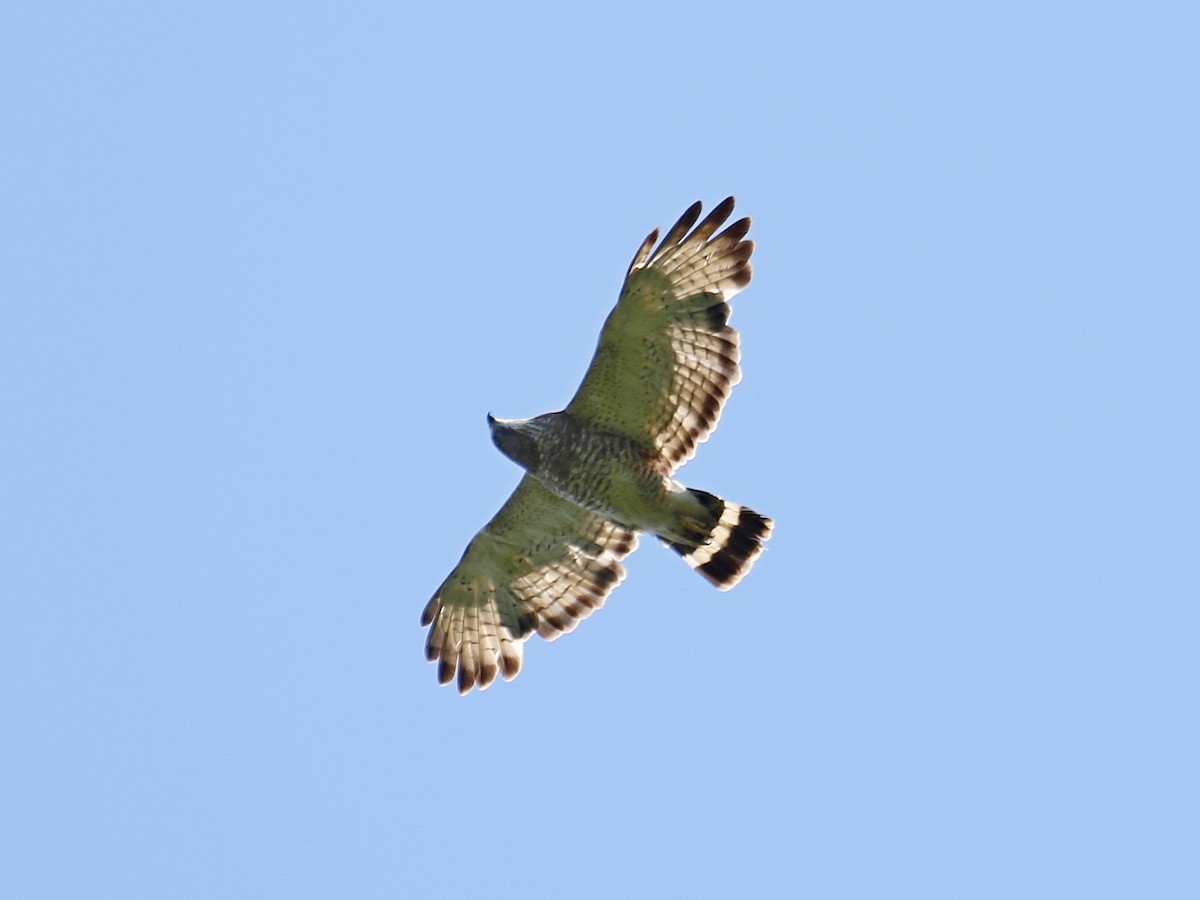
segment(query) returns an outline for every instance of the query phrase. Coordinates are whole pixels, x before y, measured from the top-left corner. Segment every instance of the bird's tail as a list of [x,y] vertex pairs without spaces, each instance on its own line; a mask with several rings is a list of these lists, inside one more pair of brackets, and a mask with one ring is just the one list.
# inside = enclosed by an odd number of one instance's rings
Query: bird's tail
[[703,510],[696,518],[695,540],[686,542],[665,541],[684,561],[718,589],[726,590],[734,586],[749,570],[760,553],[773,528],[772,520],[742,506],[724,500],[710,493],[688,488],[686,494]]

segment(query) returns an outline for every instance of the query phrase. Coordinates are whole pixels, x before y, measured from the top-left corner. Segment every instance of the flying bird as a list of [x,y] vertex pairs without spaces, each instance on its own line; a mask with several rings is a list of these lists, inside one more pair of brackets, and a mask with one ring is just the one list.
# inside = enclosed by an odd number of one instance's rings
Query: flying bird
[[731,589],[750,568],[771,533],[773,520],[707,492],[682,486],[671,477],[713,430],[733,386],[740,380],[738,333],[728,325],[730,299],[750,283],[753,242],[745,239],[751,220],[742,217],[717,234],[733,211],[734,197],[728,197],[699,222],[701,203],[693,204],[659,243],[657,228],[641,243],[629,268],[618,302],[604,324],[592,362],[574,397],[563,410],[527,419],[487,418],[493,440],[500,451],[526,470],[520,484],[495,516],[469,543],[460,561],[424,608],[420,622],[429,628],[425,651],[443,685],[456,680],[460,693],[489,686],[498,673],[510,681],[521,669],[524,641],[534,632],[552,641],[598,609],[626,573],[620,560],[636,548],[638,531],[652,533],[719,590]]

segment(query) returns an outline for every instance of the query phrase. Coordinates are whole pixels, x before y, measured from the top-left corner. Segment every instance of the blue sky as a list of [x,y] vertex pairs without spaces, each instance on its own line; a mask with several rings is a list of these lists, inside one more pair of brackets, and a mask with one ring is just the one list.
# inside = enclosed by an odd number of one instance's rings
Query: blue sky
[[[1200,730],[1197,726],[1200,322],[1200,18],[1193,4],[974,3],[666,4],[28,4],[3,14],[0,406],[6,423],[0,500],[1,895],[17,897],[352,897],[443,896],[1180,897],[1200,894]],[[700,198],[709,206],[731,192],[754,221],[755,282],[734,302],[745,372],[717,431],[681,478],[775,517],[770,549],[735,591],[719,594],[649,539],[604,609],[557,643],[530,642],[521,678],[464,698],[436,684],[417,619],[425,602],[520,476],[489,442],[485,413],[516,418],[559,408],[575,389],[638,241]]]

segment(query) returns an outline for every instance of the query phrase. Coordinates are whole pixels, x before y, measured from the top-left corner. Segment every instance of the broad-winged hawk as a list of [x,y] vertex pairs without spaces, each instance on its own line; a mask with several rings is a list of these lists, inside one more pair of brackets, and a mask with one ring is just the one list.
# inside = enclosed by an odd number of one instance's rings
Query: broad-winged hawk
[[733,211],[734,199],[730,196],[697,225],[702,204],[692,205],[658,245],[657,229],[642,242],[630,266],[617,304],[603,327],[595,355],[579,389],[564,410],[525,420],[488,419],[495,444],[527,472],[507,502],[469,544],[461,560],[427,604],[420,620],[429,627],[426,658],[438,661],[438,680],[445,685],[456,678],[460,693],[492,684],[498,671],[508,681],[520,672],[524,640],[533,632],[551,640],[569,631],[601,605],[626,574],[620,560],[635,548],[639,531],[652,532],[718,589],[729,589],[749,570],[771,532],[773,521],[749,509],[677,483],[671,477],[715,427],[725,400],[740,378],[738,335],[728,324],[729,300],[750,282],[753,243],[745,238],[751,221],[744,217],[715,235]]

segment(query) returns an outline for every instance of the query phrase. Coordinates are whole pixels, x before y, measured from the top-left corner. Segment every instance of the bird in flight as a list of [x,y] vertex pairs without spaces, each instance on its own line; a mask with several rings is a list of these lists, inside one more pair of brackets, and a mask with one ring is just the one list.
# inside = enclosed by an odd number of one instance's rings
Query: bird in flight
[[604,324],[592,362],[574,397],[563,410],[527,419],[487,418],[494,443],[526,472],[509,499],[468,545],[460,561],[425,607],[420,622],[429,628],[425,651],[443,685],[456,680],[459,693],[490,686],[498,673],[510,681],[521,670],[524,641],[534,632],[552,641],[598,609],[626,573],[620,561],[636,547],[638,531],[652,533],[719,590],[731,589],[749,569],[772,531],[772,519],[707,492],[682,486],[671,477],[713,430],[733,386],[740,380],[738,333],[728,325],[730,299],[750,283],[753,242],[745,239],[751,220],[742,217],[718,233],[733,211],[734,198],[728,197],[698,223],[702,206],[695,202],[660,241],[657,228],[640,245],[629,268],[618,302]]

